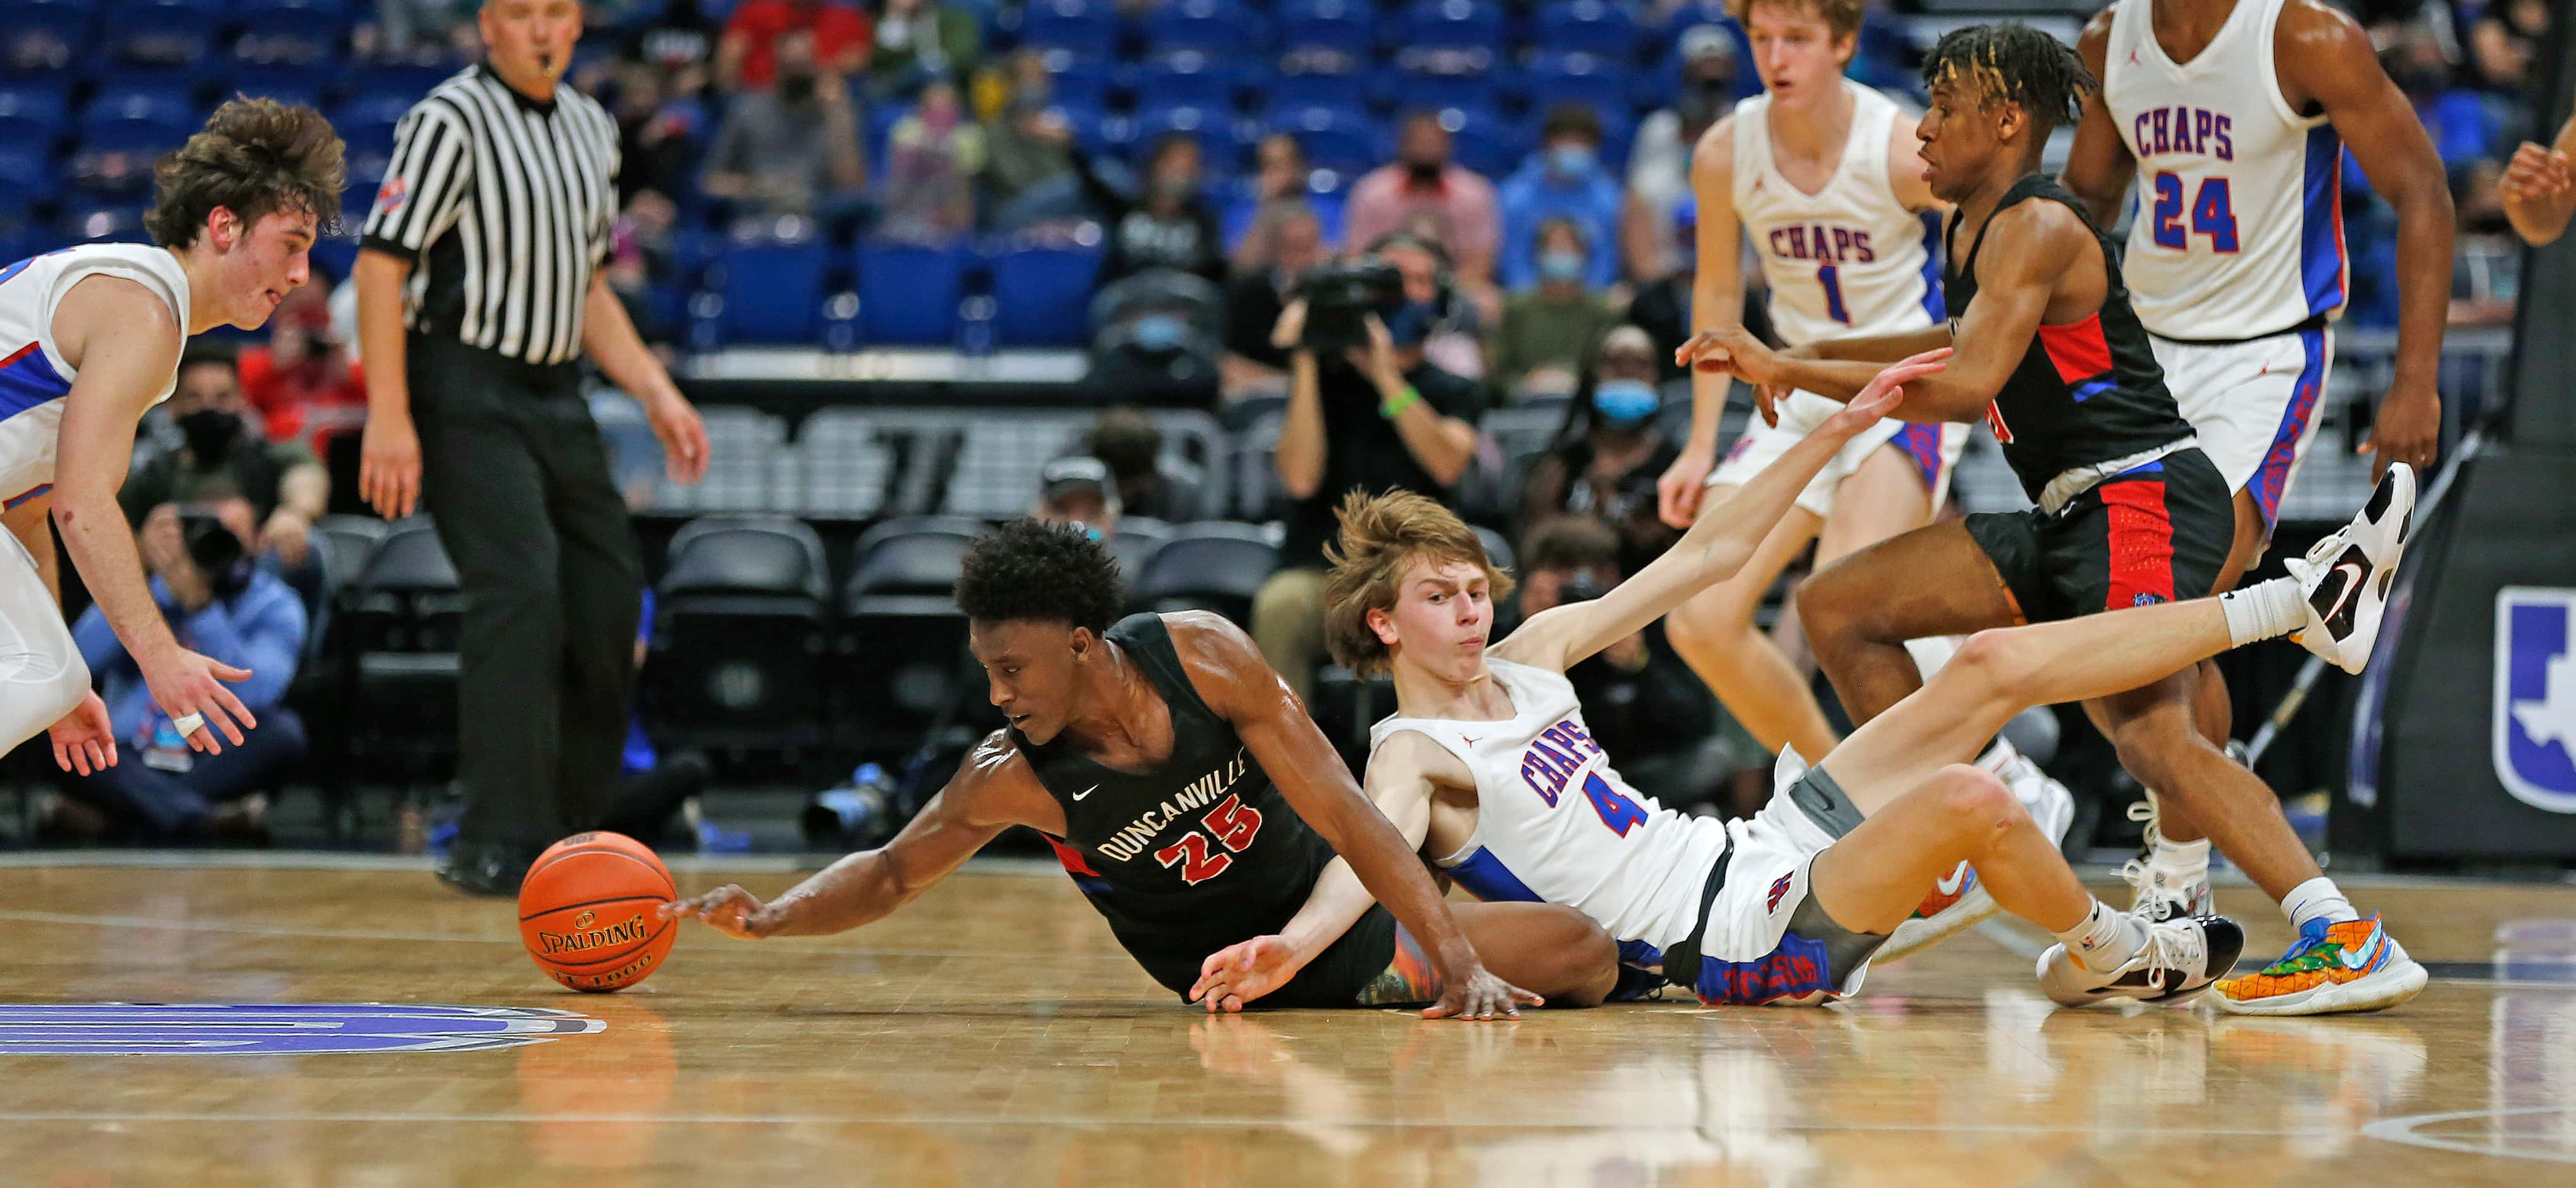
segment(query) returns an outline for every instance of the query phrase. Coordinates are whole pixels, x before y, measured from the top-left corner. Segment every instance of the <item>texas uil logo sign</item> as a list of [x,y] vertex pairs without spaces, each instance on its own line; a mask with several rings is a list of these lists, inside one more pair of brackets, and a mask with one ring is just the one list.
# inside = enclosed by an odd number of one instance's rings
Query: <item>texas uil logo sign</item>
[[2493,703],[2491,707],[2493,764],[2499,780],[2513,798],[2552,813],[2576,813],[2576,647],[2571,647],[2571,622],[2576,620],[2576,589],[2506,587],[2498,592],[2496,607]]

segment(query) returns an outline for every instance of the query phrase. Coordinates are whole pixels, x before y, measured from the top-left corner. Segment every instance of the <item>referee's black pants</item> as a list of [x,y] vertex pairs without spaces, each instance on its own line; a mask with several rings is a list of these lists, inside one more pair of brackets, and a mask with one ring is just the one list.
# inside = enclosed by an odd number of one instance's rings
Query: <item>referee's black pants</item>
[[461,630],[459,777],[466,799],[457,841],[520,850],[523,859],[563,836],[599,825],[617,785],[632,682],[643,570],[631,521],[612,477],[598,430],[580,393],[578,364],[530,365],[441,336],[410,335],[407,372],[423,462],[423,502],[469,596]]

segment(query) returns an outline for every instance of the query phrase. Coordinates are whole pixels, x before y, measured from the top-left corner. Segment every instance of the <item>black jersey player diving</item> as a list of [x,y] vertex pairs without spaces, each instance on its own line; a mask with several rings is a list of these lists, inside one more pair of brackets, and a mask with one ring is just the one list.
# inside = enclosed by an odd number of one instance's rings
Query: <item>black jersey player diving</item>
[[991,530],[969,549],[956,591],[974,654],[989,676],[990,698],[1011,723],[976,745],[947,786],[884,848],[849,855],[767,904],[735,885],[664,907],[741,938],[838,933],[875,921],[928,890],[1006,828],[1023,824],[1047,835],[1064,867],[1128,952],[1164,987],[1188,996],[1208,954],[1288,927],[1338,850],[1382,906],[1317,956],[1264,1006],[1324,1007],[1428,1004],[1425,1016],[1482,1019],[1516,1015],[1519,1004],[1594,1005],[1617,983],[1616,947],[1603,929],[1572,909],[1535,903],[1448,904],[1404,839],[1366,798],[1323,734],[1242,631],[1214,613],[1136,614],[1111,623],[1122,601],[1116,561],[1082,530],[1021,520]]

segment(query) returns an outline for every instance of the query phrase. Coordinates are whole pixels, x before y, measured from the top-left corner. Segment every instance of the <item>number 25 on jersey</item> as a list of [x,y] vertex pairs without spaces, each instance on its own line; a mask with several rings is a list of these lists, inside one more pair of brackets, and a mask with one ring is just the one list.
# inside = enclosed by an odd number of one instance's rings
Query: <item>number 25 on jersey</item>
[[[1154,853],[1157,862],[1167,868],[1178,866],[1186,885],[1194,885],[1214,877],[1230,867],[1233,858],[1225,851],[1240,852],[1252,843],[1262,824],[1262,813],[1242,804],[1240,795],[1233,795],[1201,818],[1207,833],[1194,830],[1185,834],[1174,844]],[[1223,848],[1222,852],[1209,844],[1211,834]]]

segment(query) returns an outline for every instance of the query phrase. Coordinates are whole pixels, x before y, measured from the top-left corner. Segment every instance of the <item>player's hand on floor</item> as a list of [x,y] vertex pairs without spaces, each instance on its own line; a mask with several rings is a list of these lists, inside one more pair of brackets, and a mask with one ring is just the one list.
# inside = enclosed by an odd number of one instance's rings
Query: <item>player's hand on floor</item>
[[116,742],[109,714],[97,692],[91,692],[69,713],[50,727],[49,733],[55,761],[62,770],[86,776],[100,772],[117,764]]
[[761,901],[737,885],[729,884],[695,897],[663,904],[657,909],[660,918],[667,920],[690,916],[737,939],[763,939],[775,928],[774,920]]
[[1264,935],[1226,948],[1204,960],[1201,977],[1190,991],[1189,1000],[1203,1003],[1208,1011],[1240,1012],[1244,1005],[1270,993],[1293,978],[1302,966],[1293,947],[1282,936]]
[[1543,1006],[1545,1001],[1541,996],[1505,982],[1478,964],[1456,983],[1445,987],[1439,1001],[1422,1011],[1424,1017],[1485,1021],[1499,1018],[1518,1019],[1520,1005]]

